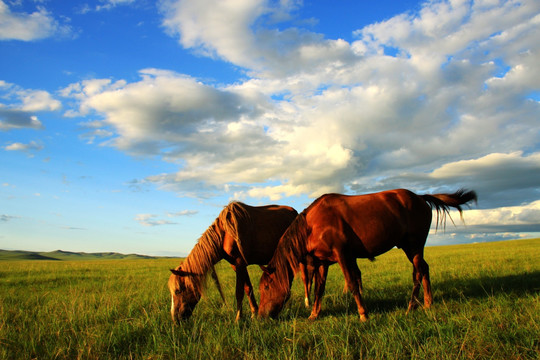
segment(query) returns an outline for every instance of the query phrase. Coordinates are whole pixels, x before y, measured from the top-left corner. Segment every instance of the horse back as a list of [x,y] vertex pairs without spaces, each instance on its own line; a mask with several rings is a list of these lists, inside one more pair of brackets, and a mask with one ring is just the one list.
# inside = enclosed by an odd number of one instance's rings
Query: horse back
[[317,257],[327,258],[331,261],[337,261],[334,257],[336,250],[349,252],[360,258],[371,258],[390,250],[393,246],[401,247],[408,246],[412,238],[422,240],[424,246],[431,222],[431,208],[417,195],[407,190],[398,189],[378,193],[354,196],[335,194],[324,195],[309,208],[306,215],[311,228],[311,234],[308,243],[308,252],[314,253]]
[[251,206],[243,204],[247,216],[242,221],[238,221],[238,236],[236,240],[236,245],[239,249],[244,259],[247,264],[259,264],[263,265],[268,263],[274,253],[280,238],[285,231],[297,216],[296,210],[291,207],[278,205],[256,206]]

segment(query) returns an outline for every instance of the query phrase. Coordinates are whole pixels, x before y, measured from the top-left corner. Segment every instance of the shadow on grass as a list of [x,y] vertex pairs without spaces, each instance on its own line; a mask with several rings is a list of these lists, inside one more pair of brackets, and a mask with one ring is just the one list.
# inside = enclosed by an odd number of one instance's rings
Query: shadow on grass
[[483,276],[476,278],[459,280],[461,279],[445,280],[434,284],[439,290],[439,295],[446,299],[474,298],[479,299],[485,298],[503,293],[503,294],[519,296],[532,294],[536,294],[540,292],[540,271],[533,271],[525,273],[500,276]]
[[[516,296],[532,295],[540,293],[540,270],[532,272],[500,276],[484,276],[476,278],[457,278],[450,280],[432,281],[432,289],[434,296],[434,302],[459,300],[476,299],[484,299],[501,294]],[[369,314],[394,312],[401,309],[406,312],[412,289],[412,280],[411,282],[378,288],[374,286],[364,291],[363,298]],[[350,293],[344,294],[330,294],[326,291],[323,301],[323,308],[320,316],[323,317],[357,313],[357,308],[353,297]],[[294,317],[295,310],[291,309],[286,317]]]

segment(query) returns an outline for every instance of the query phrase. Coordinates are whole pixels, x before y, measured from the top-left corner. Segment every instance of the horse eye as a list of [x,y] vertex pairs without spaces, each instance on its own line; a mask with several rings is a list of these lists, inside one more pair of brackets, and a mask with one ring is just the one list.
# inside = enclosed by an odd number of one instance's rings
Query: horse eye
[[175,295],[180,295],[181,293],[182,292],[178,289],[176,290],[175,291]]

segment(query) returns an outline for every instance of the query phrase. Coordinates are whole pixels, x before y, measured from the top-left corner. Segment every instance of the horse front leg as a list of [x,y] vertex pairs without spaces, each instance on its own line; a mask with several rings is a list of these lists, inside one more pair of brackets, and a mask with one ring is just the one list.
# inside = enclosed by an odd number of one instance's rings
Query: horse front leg
[[305,295],[305,304],[306,308],[310,308],[310,303],[309,299],[311,290],[312,283],[315,269],[314,268],[314,259],[309,255],[306,259],[305,263],[300,263],[300,267],[301,277],[303,282]]
[[314,278],[315,282],[314,297],[314,301],[312,311],[309,317],[309,320],[313,320],[317,319],[321,311],[322,299],[325,289],[326,279],[327,277],[329,264],[325,263],[319,263],[314,269]]

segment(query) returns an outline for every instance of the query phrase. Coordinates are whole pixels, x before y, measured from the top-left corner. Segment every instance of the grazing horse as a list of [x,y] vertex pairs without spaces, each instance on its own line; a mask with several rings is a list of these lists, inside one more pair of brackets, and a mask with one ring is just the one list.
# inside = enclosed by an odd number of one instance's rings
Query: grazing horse
[[253,290],[247,270],[247,266],[251,264],[267,264],[274,252],[280,237],[295,218],[298,213],[292,207],[273,205],[257,207],[249,206],[240,202],[232,202],[224,208],[216,219],[202,235],[183,263],[176,268],[172,269],[168,284],[172,299],[171,310],[173,321],[190,317],[203,292],[207,274],[211,273],[223,298],[219,282],[215,274],[214,265],[222,259],[229,262],[236,273],[236,291],[237,311],[236,320],[240,319],[244,292],[248,296],[251,312],[256,315],[258,309]]
[[474,191],[460,190],[453,194],[417,195],[407,190],[399,189],[372,194],[353,196],[334,194],[323,195],[316,200],[295,219],[280,240],[274,255],[266,267],[261,267],[263,271],[260,283],[260,317],[276,317],[289,297],[294,274],[300,263],[306,263],[306,256],[312,257],[315,274],[314,302],[310,319],[315,319],[319,316],[329,264],[339,263],[349,289],[353,295],[362,321],[367,320],[367,313],[359,290],[360,284],[360,271],[357,264],[357,258],[367,258],[371,259],[388,251],[394,247],[402,248],[413,267],[413,288],[408,311],[417,307],[421,282],[424,289],[424,307],[429,308],[432,303],[432,297],[428,265],[424,259],[423,253],[432,218],[432,208],[437,212],[436,226],[445,225],[449,208],[454,207],[462,214],[461,205],[477,198]]

